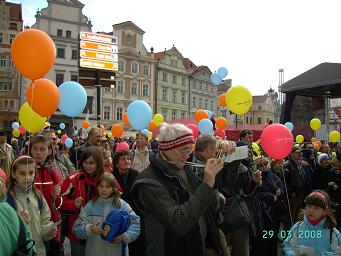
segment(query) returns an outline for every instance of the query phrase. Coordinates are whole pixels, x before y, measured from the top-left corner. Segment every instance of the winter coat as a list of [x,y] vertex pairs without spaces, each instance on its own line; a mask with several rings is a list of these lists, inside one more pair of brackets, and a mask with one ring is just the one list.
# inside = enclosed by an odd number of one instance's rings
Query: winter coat
[[292,256],[299,255],[299,246],[313,247],[315,251],[318,255],[325,256],[339,256],[341,253],[341,235],[339,231],[334,227],[332,231],[327,227],[325,227],[325,219],[324,219],[314,227],[307,219],[304,215],[304,220],[293,225],[288,233],[288,237],[284,240],[284,250],[286,256]]
[[42,207],[43,208],[39,209],[38,199],[36,195],[31,188],[27,189],[22,188],[16,184],[13,190],[9,192],[13,196],[15,203],[15,207],[18,214],[25,210],[30,214],[31,220],[27,225],[32,238],[35,242],[36,247],[38,256],[45,256],[46,254],[44,243],[46,241],[53,239],[48,233],[53,227],[54,223],[50,220],[51,216],[49,208],[47,203],[44,197],[41,198],[42,202]]
[[[122,255],[122,243],[118,244],[114,244],[107,241],[103,240],[99,234],[95,234],[91,232],[91,226],[100,223],[100,226],[105,221],[107,216],[112,210],[116,209],[120,209],[128,212],[130,216],[131,223],[127,231],[122,234],[124,243],[129,243],[137,239],[140,233],[140,217],[136,215],[129,205],[124,200],[120,199],[120,208],[115,207],[113,198],[105,199],[98,198],[96,201],[90,200],[82,210],[78,218],[73,227],[74,234],[81,239],[86,239],[86,243],[85,256],[95,256],[99,255],[103,256]],[[125,252],[127,256],[128,255],[127,248]]]

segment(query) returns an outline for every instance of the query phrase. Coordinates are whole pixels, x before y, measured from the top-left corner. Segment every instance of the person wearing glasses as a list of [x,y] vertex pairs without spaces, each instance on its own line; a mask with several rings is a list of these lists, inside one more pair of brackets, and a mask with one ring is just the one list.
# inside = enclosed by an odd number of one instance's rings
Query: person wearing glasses
[[216,255],[223,255],[223,253],[219,239],[219,234],[217,226],[208,225],[207,216],[211,213],[210,208],[216,209],[217,203],[216,191],[213,189],[216,175],[223,167],[223,161],[220,159],[212,158],[207,161],[205,165],[203,180],[199,182],[196,176],[192,171],[191,166],[185,165],[188,158],[191,153],[194,142],[192,131],[182,124],[171,124],[164,123],[160,129],[159,140],[159,148],[157,154],[150,157],[150,164],[147,169],[140,173],[133,184],[132,191],[133,200],[140,211],[145,222],[145,233],[147,244],[147,248],[146,255],[153,256],[159,256],[204,255],[205,250],[215,251]]

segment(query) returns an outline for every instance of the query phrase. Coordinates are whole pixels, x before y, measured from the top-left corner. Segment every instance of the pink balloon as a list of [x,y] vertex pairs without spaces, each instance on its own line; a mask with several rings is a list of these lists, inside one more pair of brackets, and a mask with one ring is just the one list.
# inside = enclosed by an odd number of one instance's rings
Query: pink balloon
[[125,142],[120,142],[116,147],[115,153],[116,152],[117,152],[121,150],[123,150],[129,152],[129,144],[128,144]]
[[192,130],[194,139],[196,139],[198,137],[199,133],[199,131],[197,125],[193,124],[188,124],[187,127]]
[[214,131],[214,134],[222,138],[222,139],[226,139],[225,138],[226,135],[224,130],[222,129],[218,129]]
[[261,146],[264,151],[271,157],[275,159],[282,159],[288,156],[291,151],[293,145],[294,139],[292,134],[290,130],[285,126],[281,124],[273,124],[266,127],[263,131],[261,135]]
[[64,144],[65,140],[69,137],[65,134],[63,135],[62,135],[61,139]]
[[20,133],[20,134],[24,134],[26,132],[25,128],[21,125],[20,126],[18,129]]

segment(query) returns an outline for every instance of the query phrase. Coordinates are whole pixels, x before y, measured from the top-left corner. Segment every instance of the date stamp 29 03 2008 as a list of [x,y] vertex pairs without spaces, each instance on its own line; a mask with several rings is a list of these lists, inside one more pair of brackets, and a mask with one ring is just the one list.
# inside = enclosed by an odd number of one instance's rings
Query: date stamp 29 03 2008
[[[321,230],[306,230],[302,231],[299,230],[295,231],[296,235],[299,239],[318,239],[322,237],[322,233]],[[278,236],[280,239],[291,238],[292,236],[293,235],[291,230],[281,230],[280,232],[279,230]],[[262,238],[265,239],[271,239],[276,235],[278,235],[272,230],[263,230],[262,233]]]

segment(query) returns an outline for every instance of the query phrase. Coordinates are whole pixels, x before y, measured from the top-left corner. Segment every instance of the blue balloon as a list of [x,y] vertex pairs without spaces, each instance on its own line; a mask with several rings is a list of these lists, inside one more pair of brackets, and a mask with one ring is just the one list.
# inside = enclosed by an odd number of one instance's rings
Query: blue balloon
[[60,123],[59,125],[60,129],[63,129],[61,130],[65,129],[65,124],[64,123]]
[[75,117],[82,113],[86,105],[87,101],[87,94],[83,86],[76,82],[71,81],[67,81],[67,82],[62,83],[58,88],[60,92],[60,103],[58,107],[62,113],[63,112],[66,116],[72,117]]
[[225,78],[228,74],[228,70],[224,67],[220,67],[217,72],[220,76],[221,78]]
[[136,130],[140,130],[144,129],[148,127],[150,122],[152,119],[152,111],[150,107],[145,101],[140,100],[136,100],[129,104],[129,105],[127,109],[127,115],[129,122],[134,129]]
[[20,127],[18,122],[13,122],[12,124],[12,128],[15,129],[19,129],[19,127]]
[[285,126],[291,131],[293,131],[294,127],[294,126],[291,122],[287,122],[283,125]]
[[68,149],[72,147],[73,143],[73,140],[71,138],[67,138],[64,143],[65,145]]
[[201,134],[211,134],[213,130],[213,126],[212,122],[208,119],[202,119],[198,124],[198,128]]
[[222,81],[222,76],[221,78],[220,74],[217,73],[213,73],[211,76],[211,82],[215,85],[219,85]]
[[210,119],[212,116],[212,112],[209,110],[205,110],[208,115],[208,119]]

